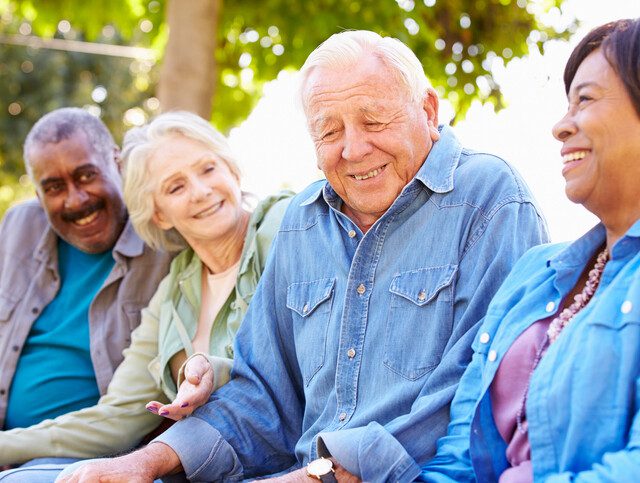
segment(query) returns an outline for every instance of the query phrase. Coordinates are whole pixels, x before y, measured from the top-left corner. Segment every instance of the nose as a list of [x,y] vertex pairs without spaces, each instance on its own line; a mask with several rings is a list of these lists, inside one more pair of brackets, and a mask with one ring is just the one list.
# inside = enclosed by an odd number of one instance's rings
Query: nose
[[343,159],[350,161],[359,161],[369,154],[373,152],[373,147],[368,139],[368,134],[364,131],[353,128],[345,127],[344,140],[342,154]]
[[212,191],[210,186],[206,183],[199,179],[200,178],[195,177],[192,181],[191,188],[191,200],[197,202],[207,198],[210,195]]
[[89,199],[89,195],[83,189],[79,188],[72,184],[68,187],[67,195],[65,199],[64,204],[65,209],[70,210],[76,210],[82,208],[86,203]]
[[569,111],[553,126],[552,131],[553,136],[559,141],[563,142],[576,132],[576,126],[573,120],[571,111]]

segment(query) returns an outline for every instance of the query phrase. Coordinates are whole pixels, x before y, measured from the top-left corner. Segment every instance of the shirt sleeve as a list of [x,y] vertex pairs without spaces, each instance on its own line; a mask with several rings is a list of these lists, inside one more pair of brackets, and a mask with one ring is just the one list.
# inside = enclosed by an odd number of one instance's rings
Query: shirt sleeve
[[246,478],[283,471],[295,464],[294,447],[301,435],[303,407],[302,381],[297,365],[291,335],[281,334],[281,328],[290,325],[290,316],[283,305],[275,302],[286,298],[286,280],[279,280],[275,253],[279,249],[277,236],[274,246],[246,315],[237,334],[234,345],[234,363],[230,382],[212,394],[210,401],[199,408],[188,418],[175,424],[155,440],[170,446],[177,454],[188,478],[197,481],[213,481]]
[[0,464],[16,464],[40,457],[66,457],[89,458],[131,449],[147,434],[162,422],[161,418],[146,411],[145,404],[151,400],[168,401],[147,369],[158,353],[158,316],[160,305],[166,297],[166,279],[161,284],[146,309],[142,311],[141,324],[133,331],[131,346],[124,351],[124,360],[117,369],[105,395],[94,406],[66,414],[52,420],[47,420],[28,428],[18,428],[0,433]]
[[[418,477],[420,466],[435,454],[437,440],[446,433],[450,405],[460,379],[472,356],[472,343],[489,303],[514,264],[528,248],[547,241],[545,224],[532,203],[511,201],[503,204],[477,222],[475,229],[470,234],[459,264],[454,305],[455,309],[452,333],[438,366],[426,379],[420,395],[413,404],[410,413],[399,416],[383,426],[374,422],[364,427],[320,433],[318,447],[335,458],[345,469],[366,481],[406,481]],[[464,415],[468,401],[455,410]],[[456,412],[453,416],[459,420],[460,416]],[[469,431],[467,427],[456,431]]]

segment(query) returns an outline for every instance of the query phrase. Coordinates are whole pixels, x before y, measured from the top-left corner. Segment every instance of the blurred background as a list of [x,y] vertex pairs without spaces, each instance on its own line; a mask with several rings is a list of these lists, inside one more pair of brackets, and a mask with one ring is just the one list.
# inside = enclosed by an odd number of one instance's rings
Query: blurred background
[[80,106],[103,119],[119,143],[125,130],[164,110],[187,109],[201,114],[228,136],[241,159],[246,189],[262,196],[284,187],[299,190],[320,176],[302,114],[295,100],[296,72],[312,49],[331,34],[346,29],[367,29],[398,38],[413,48],[442,99],[440,121],[454,125],[465,146],[499,154],[516,166],[531,186],[547,218],[554,242],[575,238],[591,226],[595,219],[565,199],[558,143],[551,138],[550,128],[567,108],[561,74],[572,47],[591,28],[612,19],[640,16],[640,0],[318,0],[232,0],[97,0],[90,2],[74,0],[21,1],[0,0],[0,216],[12,203],[33,195],[33,188],[24,173],[21,144],[33,123],[46,112],[62,106]]

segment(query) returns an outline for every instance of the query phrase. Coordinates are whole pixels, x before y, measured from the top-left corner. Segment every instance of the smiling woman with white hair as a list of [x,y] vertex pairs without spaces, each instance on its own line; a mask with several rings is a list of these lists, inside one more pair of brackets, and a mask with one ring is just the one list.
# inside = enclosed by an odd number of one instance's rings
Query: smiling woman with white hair
[[[156,414],[172,419],[182,419],[207,400],[213,391],[228,381],[233,354],[233,340],[262,273],[270,246],[292,194],[283,192],[265,199],[251,213],[240,185],[240,170],[225,138],[201,118],[187,112],[171,112],[158,116],[147,125],[127,132],[123,148],[124,196],[132,223],[143,240],[155,249],[182,250],[172,263],[169,275],[162,281],[148,307],[143,311],[141,325],[133,332],[131,345],[125,352],[125,359],[115,373],[107,394],[94,406],[24,429],[0,432],[0,464],[15,464],[41,457],[89,458],[125,451],[135,446],[162,421]],[[27,481],[35,475],[32,469],[28,474],[15,474],[21,481]]]

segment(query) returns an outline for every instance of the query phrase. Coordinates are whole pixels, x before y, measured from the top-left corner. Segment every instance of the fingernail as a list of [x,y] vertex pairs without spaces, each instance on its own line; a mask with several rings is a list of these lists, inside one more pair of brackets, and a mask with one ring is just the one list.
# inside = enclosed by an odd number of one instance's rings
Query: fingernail
[[162,416],[165,416],[169,414],[169,411],[163,410],[162,412],[161,410],[159,414]]
[[184,408],[189,406],[189,403],[187,402],[185,402],[181,404],[181,408]]
[[156,408],[152,406],[150,407],[146,407],[147,410],[151,412],[155,413],[157,412],[157,408]]

